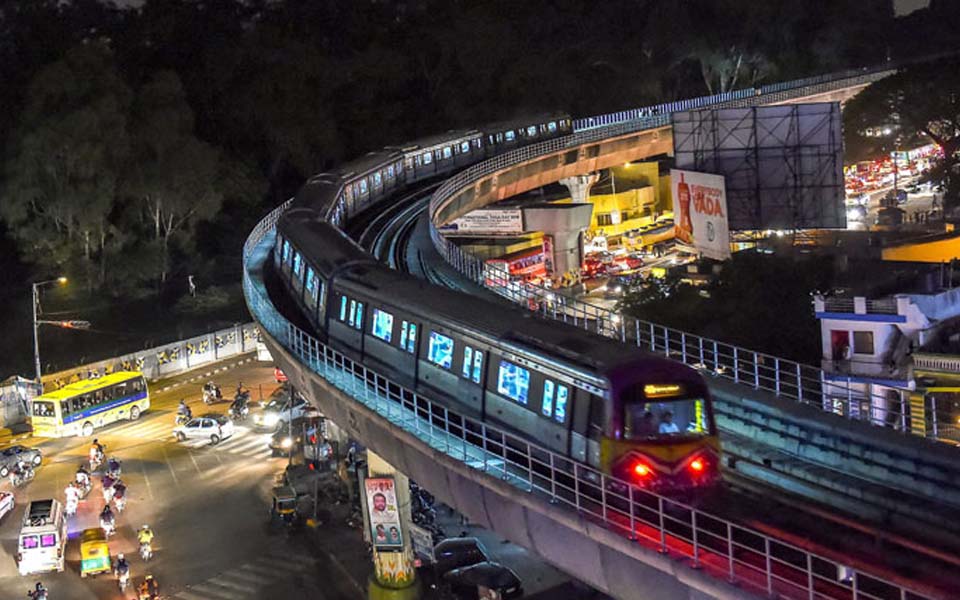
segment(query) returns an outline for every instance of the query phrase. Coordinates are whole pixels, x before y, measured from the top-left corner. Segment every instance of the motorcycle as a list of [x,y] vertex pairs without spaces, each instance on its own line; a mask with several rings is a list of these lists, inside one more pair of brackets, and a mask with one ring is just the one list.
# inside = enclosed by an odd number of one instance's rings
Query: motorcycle
[[116,531],[115,520],[108,521],[101,518],[100,523],[102,529],[107,537],[112,536]]
[[20,487],[33,480],[35,476],[34,470],[30,467],[25,469],[11,472],[11,482],[14,487]]
[[28,590],[28,597],[32,600],[48,600],[48,595],[46,589],[42,589],[40,590]]
[[220,387],[211,382],[203,385],[203,402],[209,405],[219,401],[222,399],[222,395]]
[[67,499],[65,507],[65,511],[67,516],[72,516],[76,515],[78,507],[78,500],[74,497],[72,497]]
[[115,458],[111,457],[108,461],[108,474],[114,479],[118,479],[121,474],[121,466],[120,461]]
[[125,507],[126,501],[124,496],[116,497],[115,495],[114,500],[115,508],[118,513],[122,513]]
[[121,593],[124,593],[129,583],[129,570],[126,570],[122,572],[117,571],[117,576],[119,588]]
[[115,495],[115,491],[112,485],[109,487],[104,486],[103,490],[103,494],[104,502],[108,504],[113,499]]
[[78,500],[84,500],[89,494],[92,489],[92,484],[88,478],[78,478],[77,481],[78,496]]
[[149,561],[152,557],[152,546],[149,542],[144,542],[140,544],[140,555],[141,559],[145,562]]
[[175,426],[179,426],[186,425],[189,421],[191,417],[186,414],[182,413],[178,413],[175,417]]
[[240,422],[245,420],[249,414],[249,408],[247,404],[238,405],[235,403],[230,407],[229,412],[230,418],[234,421]]
[[104,457],[103,452],[97,449],[91,448],[89,455],[89,469],[91,472],[95,471],[102,465]]

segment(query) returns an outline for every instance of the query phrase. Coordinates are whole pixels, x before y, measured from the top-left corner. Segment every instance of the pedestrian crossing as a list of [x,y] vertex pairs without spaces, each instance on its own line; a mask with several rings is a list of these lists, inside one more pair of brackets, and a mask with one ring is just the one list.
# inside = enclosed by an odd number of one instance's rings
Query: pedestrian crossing
[[328,596],[321,591],[317,575],[318,568],[316,559],[297,552],[291,552],[283,555],[268,555],[219,574],[202,582],[190,585],[185,589],[172,593],[171,600],[239,600],[292,597],[328,600]]
[[174,443],[195,450],[205,450],[242,455],[249,458],[262,459],[272,457],[272,452],[268,446],[271,434],[259,433],[244,425],[234,425],[234,434],[215,446],[211,445],[209,441],[204,439],[189,439],[182,442],[176,441],[172,433],[174,426],[168,419],[155,418],[128,423],[111,429],[109,434],[145,441],[152,441],[166,443]]

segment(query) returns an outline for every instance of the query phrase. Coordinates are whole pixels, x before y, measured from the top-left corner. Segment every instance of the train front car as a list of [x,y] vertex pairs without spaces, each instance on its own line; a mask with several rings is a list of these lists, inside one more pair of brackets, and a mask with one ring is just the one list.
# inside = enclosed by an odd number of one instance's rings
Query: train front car
[[616,367],[606,374],[610,384],[610,411],[600,450],[601,468],[613,476],[654,492],[675,495],[708,491],[720,483],[720,446],[709,389],[699,373],[683,364],[656,357],[646,357]]

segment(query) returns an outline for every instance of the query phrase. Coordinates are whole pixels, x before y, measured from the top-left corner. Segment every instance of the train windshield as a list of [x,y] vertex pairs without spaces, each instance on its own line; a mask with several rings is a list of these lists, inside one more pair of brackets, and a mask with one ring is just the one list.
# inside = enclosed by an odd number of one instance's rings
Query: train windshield
[[624,407],[624,439],[647,439],[704,436],[710,434],[710,428],[705,399],[689,398],[667,401],[648,402],[640,401],[625,402]]

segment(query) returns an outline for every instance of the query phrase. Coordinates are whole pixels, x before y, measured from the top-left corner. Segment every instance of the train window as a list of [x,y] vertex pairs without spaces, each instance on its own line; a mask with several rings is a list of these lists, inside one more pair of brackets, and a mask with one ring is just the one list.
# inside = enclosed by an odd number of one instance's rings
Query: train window
[[552,121],[548,123],[547,127],[549,132],[551,133],[555,133],[557,129],[557,125],[556,122]]
[[536,137],[537,133],[537,127],[535,126],[529,126],[526,131],[527,135],[530,137]]
[[527,401],[530,375],[528,370],[507,361],[501,361],[498,374],[498,384],[497,388],[498,392],[516,401],[521,404],[526,405]]
[[624,430],[623,434],[625,439],[636,439],[683,435],[703,435],[708,428],[704,399],[683,399],[662,402],[629,401],[624,403]]
[[356,330],[362,330],[363,316],[363,310],[364,306],[362,302],[357,302],[356,318],[353,324]]
[[284,241],[282,237],[283,236],[277,235],[276,242],[276,253],[278,254],[282,252],[283,244]]
[[293,270],[294,274],[298,279],[301,274],[302,270],[302,258],[300,252],[294,252],[293,263]]
[[464,350],[464,354],[462,368],[462,377],[470,379],[473,353],[473,349],[469,346],[465,346]]
[[290,250],[290,245],[288,241],[284,240],[283,245],[282,255],[282,259],[283,263],[287,263],[289,258]]
[[366,194],[368,189],[367,183],[366,179],[361,179],[359,182],[359,188],[360,194]]
[[514,141],[516,136],[514,131],[512,130],[504,132],[504,136],[507,142],[508,141]]
[[476,383],[480,383],[481,376],[482,372],[483,362],[483,352],[479,350],[474,351],[473,368],[472,380]]
[[544,380],[543,396],[541,410],[542,414],[547,417],[551,417],[553,412],[553,404],[555,388],[554,382],[550,380]]
[[442,155],[443,159],[448,159],[452,157],[452,147],[447,146],[449,147],[444,147],[442,150]]
[[341,302],[339,316],[339,320],[342,322],[346,320],[346,315],[348,298],[345,296],[341,296]]
[[350,326],[354,326],[356,318],[356,306],[357,304],[355,300],[350,300],[349,305],[349,318],[348,322]]
[[381,172],[375,172],[373,175],[373,180],[374,186],[379,187],[382,183],[382,177],[380,173]]
[[376,337],[388,343],[391,343],[393,322],[393,315],[380,309],[374,309],[373,314],[372,334]]
[[470,151],[470,143],[467,141],[465,141],[461,143],[461,153],[469,153]]
[[387,170],[387,177],[392,179],[395,175],[395,169],[393,165],[388,165]]
[[557,387],[556,404],[554,412],[554,420],[560,423],[564,423],[567,412],[566,408],[569,398],[569,388],[564,385],[558,385]]
[[428,352],[428,360],[433,363],[445,369],[451,368],[454,349],[454,339],[431,330],[430,334]]
[[346,185],[344,189],[344,196],[348,201],[352,200],[352,186],[350,185]]
[[315,301],[316,298],[317,284],[318,280],[316,276],[312,267],[307,267],[306,274],[306,288],[310,295]]
[[475,148],[479,149],[481,146],[482,142],[481,138],[477,138],[473,140],[472,139],[472,144]]
[[428,165],[426,164],[431,164],[433,158],[431,152],[427,152],[422,154],[422,158],[423,164]]
[[402,161],[398,161],[395,166],[395,171],[398,176],[402,173],[404,169],[404,165]]
[[400,346],[402,349],[406,349],[407,340],[408,332],[408,328],[409,322],[404,320],[402,322],[400,338]]
[[407,351],[410,353],[414,353],[416,348],[417,328],[416,324],[411,323],[409,327],[409,332],[407,342]]

